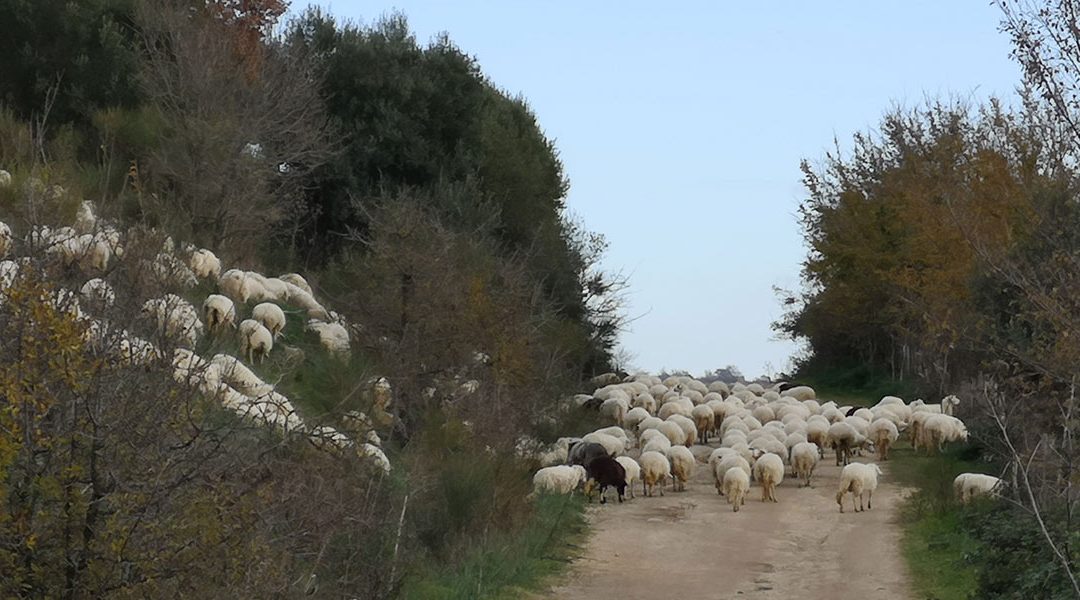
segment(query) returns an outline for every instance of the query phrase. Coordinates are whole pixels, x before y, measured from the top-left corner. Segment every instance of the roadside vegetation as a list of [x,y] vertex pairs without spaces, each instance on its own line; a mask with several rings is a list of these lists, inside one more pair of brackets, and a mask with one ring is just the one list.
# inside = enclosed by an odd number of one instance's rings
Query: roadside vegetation
[[[278,0],[42,0],[0,0],[0,48],[8,58],[0,67],[0,168],[12,176],[0,189],[0,218],[15,234],[11,257],[25,258],[47,277],[17,282],[0,305],[0,597],[137,597],[487,597],[507,586],[526,586],[553,570],[582,526],[582,506],[574,500],[527,498],[535,465],[513,451],[518,438],[528,434],[547,441],[560,428],[560,401],[594,375],[612,370],[612,350],[621,321],[621,277],[598,268],[607,243],[572,219],[566,208],[567,180],[556,147],[523,97],[509,95],[447,36],[417,41],[404,15],[392,14],[364,23],[341,22],[325,11]],[[350,413],[376,415],[371,382],[385,376],[393,397],[375,428],[393,468],[387,476],[359,456],[251,427],[173,379],[168,360],[142,368],[106,360],[102,351],[72,346],[86,333],[68,318],[28,305],[58,287],[77,290],[91,275],[106,278],[121,300],[102,317],[145,337],[151,334],[138,313],[143,300],[174,291],[197,306],[217,287],[210,282],[185,290],[148,283],[135,267],[164,248],[166,241],[211,249],[226,265],[271,275],[298,271],[311,283],[319,300],[352,325],[349,357],[329,356],[293,314],[272,354],[252,370],[292,400],[307,425],[330,425],[355,438]],[[103,221],[123,232],[128,253],[100,274],[60,265],[23,241],[35,226],[70,227],[82,200],[91,200]],[[237,352],[233,340],[199,340],[197,353]]]

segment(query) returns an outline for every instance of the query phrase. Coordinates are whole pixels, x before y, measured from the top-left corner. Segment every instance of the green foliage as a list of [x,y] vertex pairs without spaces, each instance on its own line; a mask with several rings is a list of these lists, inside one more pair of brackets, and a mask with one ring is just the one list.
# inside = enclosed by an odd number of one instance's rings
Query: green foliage
[[[1017,507],[998,502],[982,502],[963,512],[961,526],[968,531],[980,542],[971,555],[971,561],[979,565],[977,598],[989,600],[1007,600],[1033,598],[1052,600],[1065,600],[1075,598],[1075,592],[1060,562],[1047,545],[1040,528],[1031,514]],[[1073,524],[1070,532],[1065,513],[1060,512],[1043,515],[1056,539],[1073,547],[1080,541],[1080,533]]]
[[1036,231],[1067,203],[1061,153],[1034,127],[1042,116],[1029,110],[1009,112],[994,102],[977,109],[939,102],[911,111],[898,110],[886,115],[877,133],[856,135],[851,156],[829,155],[820,167],[803,166],[809,197],[800,208],[805,234],[811,248],[802,272],[807,291],[786,300],[791,310],[776,327],[787,335],[808,339],[819,368],[859,364],[920,380],[939,389],[968,378],[986,358],[987,337],[994,334],[977,289],[1000,286],[1005,278],[999,261],[1040,235]]
[[0,4],[0,14],[6,15],[0,22],[0,53],[7,58],[0,65],[0,101],[25,119],[44,113],[51,88],[58,88],[49,116],[51,123],[87,125],[97,109],[115,106],[133,107],[139,100],[137,78],[138,61],[132,25],[135,0],[93,0],[74,2],[63,0],[2,0]]

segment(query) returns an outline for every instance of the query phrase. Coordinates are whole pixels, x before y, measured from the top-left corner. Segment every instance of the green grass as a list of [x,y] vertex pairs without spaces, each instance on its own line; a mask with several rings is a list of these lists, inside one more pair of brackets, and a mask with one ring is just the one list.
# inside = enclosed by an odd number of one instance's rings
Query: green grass
[[899,484],[916,489],[902,507],[902,521],[903,528],[902,551],[910,572],[917,598],[931,600],[967,600],[974,597],[977,587],[978,566],[967,560],[978,551],[980,544],[966,529],[963,522],[964,509],[955,502],[952,481],[960,472],[986,472],[988,464],[971,460],[977,452],[967,446],[955,446],[936,456],[916,455],[909,445],[903,444],[890,453],[890,474]]
[[458,600],[486,598],[501,599],[519,598],[540,586],[545,578],[561,571],[575,554],[586,531],[584,512],[585,504],[582,496],[543,495],[536,499],[534,512],[526,526],[519,531],[491,533],[451,568],[419,572],[407,580],[401,594],[403,598],[431,600]]
[[[916,598],[920,600],[968,600],[974,597],[977,587],[978,567],[967,560],[979,549],[979,543],[964,527],[963,510],[954,500],[952,481],[960,472],[986,472],[992,469],[985,463],[975,461],[978,451],[969,446],[954,446],[939,455],[929,456],[922,452],[917,455],[907,442],[900,442],[890,450],[889,478],[903,486],[915,489],[901,507],[902,553],[909,570]],[[868,406],[876,403],[884,395],[902,396],[908,403],[914,398],[915,386],[901,382],[895,382],[861,369],[832,370],[821,375],[799,376],[798,381],[814,387],[820,400],[833,400],[840,404]]]

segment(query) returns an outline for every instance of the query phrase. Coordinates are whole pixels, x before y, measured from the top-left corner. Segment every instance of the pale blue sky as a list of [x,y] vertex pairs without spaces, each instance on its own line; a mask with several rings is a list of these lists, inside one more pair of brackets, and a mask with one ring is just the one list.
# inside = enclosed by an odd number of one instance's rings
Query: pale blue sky
[[403,11],[421,42],[442,31],[478,60],[493,83],[527,98],[548,135],[555,139],[571,183],[568,206],[591,230],[603,233],[611,244],[605,266],[631,274],[628,313],[637,318],[620,340],[638,367],[652,370],[681,368],[695,373],[734,363],[748,376],[784,369],[796,347],[776,340],[768,325],[782,313],[771,287],[797,288],[804,248],[795,214],[802,197],[800,158],[819,159],[837,136],[843,143],[853,132],[873,127],[891,105],[915,105],[928,96],[957,96],[977,100],[993,95],[1011,98],[1021,73],[1009,57],[1009,40],[997,30],[998,12],[987,0],[780,2],[657,2],[339,0],[317,3],[338,17],[368,24],[389,11]]

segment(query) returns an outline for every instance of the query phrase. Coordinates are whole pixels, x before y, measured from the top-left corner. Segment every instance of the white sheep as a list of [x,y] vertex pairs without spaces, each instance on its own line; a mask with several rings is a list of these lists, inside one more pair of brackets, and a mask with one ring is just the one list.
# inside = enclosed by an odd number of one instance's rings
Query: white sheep
[[148,300],[143,304],[142,311],[153,318],[159,333],[172,340],[176,343],[184,343],[193,347],[203,332],[203,327],[196,309],[185,300],[174,294],[166,294],[165,296]]
[[385,474],[389,474],[391,470],[391,464],[383,451],[377,446],[370,443],[364,443],[358,447],[358,453],[361,457],[365,457],[373,459],[375,463]]
[[5,222],[0,222],[0,257],[6,256],[10,250],[13,242],[13,236],[10,228]]
[[816,400],[816,392],[812,387],[806,386],[796,386],[784,391],[779,394],[783,397],[790,397],[800,401],[811,400]]
[[899,432],[897,426],[890,420],[886,418],[878,418],[872,422],[869,428],[868,435],[869,439],[873,442],[877,450],[878,456],[878,460],[883,461],[888,460],[888,452],[892,444],[895,443],[899,436]]
[[962,504],[966,504],[976,497],[979,496],[996,494],[1003,484],[1003,482],[1000,478],[990,475],[974,473],[961,473],[954,480],[954,490],[957,500]]
[[209,330],[213,332],[228,328],[235,327],[236,323],[236,312],[235,305],[232,300],[225,296],[217,294],[211,294],[205,299],[202,307],[203,311],[203,318]]
[[254,364],[254,358],[258,355],[260,363],[273,348],[273,336],[260,322],[250,319],[246,319],[239,324],[238,335],[240,350],[247,358],[248,362]]
[[621,426],[625,425],[625,417],[629,409],[629,404],[624,396],[614,396],[603,401],[600,407],[600,415],[609,421]]
[[221,264],[220,259],[211,251],[207,249],[198,249],[191,253],[188,264],[195,276],[201,279],[209,279],[216,280],[220,278]]
[[802,480],[804,487],[810,487],[813,472],[819,460],[819,450],[816,444],[808,442],[801,442],[792,447],[791,452],[791,462],[793,471],[795,476]]
[[627,429],[633,430],[637,430],[639,424],[650,416],[649,412],[644,408],[639,406],[630,409],[626,414],[624,418],[624,424]]
[[956,408],[960,403],[960,399],[954,395],[949,395],[942,399],[941,403],[942,409],[942,413],[949,416],[953,416]]
[[107,308],[113,306],[116,297],[115,292],[110,284],[101,278],[95,278],[86,281],[80,289],[80,295],[89,305],[101,308]]
[[718,460],[713,461],[714,456],[710,456],[710,464],[715,484],[718,494],[724,495],[723,487],[727,471],[734,469],[740,469],[744,471],[749,479],[752,472],[749,462],[737,454],[733,452],[724,456]]
[[660,431],[670,441],[673,446],[678,446],[685,445],[687,440],[686,434],[683,428],[678,423],[670,421],[665,421],[655,428]]
[[692,414],[693,421],[697,431],[701,435],[703,443],[708,444],[709,432],[714,429],[715,415],[713,408],[706,404],[701,404],[694,407]]
[[639,394],[633,398],[632,408],[641,408],[651,414],[655,413],[657,409],[656,399],[650,394],[646,393],[642,394]]
[[320,343],[325,350],[331,354],[346,358],[350,356],[350,343],[348,331],[341,325],[337,323],[328,323],[317,319],[313,319],[306,324],[305,328],[310,331],[314,331],[319,337]]
[[176,285],[185,289],[189,289],[198,285],[198,279],[191,269],[173,254],[163,252],[156,255],[153,260],[148,263],[143,263],[147,273],[160,286]]
[[753,469],[754,478],[762,484],[762,502],[769,501],[778,502],[775,496],[775,488],[782,483],[784,475],[784,464],[781,457],[773,453],[764,453],[754,462]]
[[249,397],[258,397],[268,394],[274,390],[273,386],[264,382],[252,371],[237,358],[226,354],[216,354],[211,358],[210,363],[219,369],[223,380],[240,392]]
[[288,273],[279,276],[278,278],[282,281],[293,285],[299,288],[308,294],[313,296],[313,290],[306,280],[300,275],[296,273]]
[[537,495],[541,493],[568,494],[579,488],[586,481],[586,473],[584,467],[577,465],[569,466],[563,465],[540,468],[533,477],[533,494]]
[[11,186],[13,179],[11,173],[5,170],[0,169],[0,188],[6,188]]
[[604,447],[604,448],[610,456],[616,456],[625,452],[625,441],[614,436],[603,433],[592,432],[582,437],[582,441],[586,443],[597,443]]
[[[872,495],[878,484],[878,476],[883,473],[878,465],[871,463],[852,463],[845,466],[841,472],[836,501],[840,508],[840,512],[843,513],[843,497],[848,492],[852,492],[853,509],[857,512],[864,510],[863,505],[864,494],[866,498],[866,509],[872,509]],[[855,496],[859,497],[859,506],[855,508]]]
[[676,491],[685,490],[687,481],[692,477],[696,466],[696,461],[690,450],[684,446],[676,446],[674,445],[666,450],[666,456],[671,463],[673,479],[673,489]]
[[728,503],[732,505],[734,512],[738,512],[741,505],[745,504],[745,499],[750,487],[750,477],[740,468],[733,468],[727,470],[724,475],[723,482],[723,492],[727,499]]
[[827,445],[835,451],[836,455],[836,462],[837,466],[846,465],[850,462],[851,455],[854,449],[864,447],[870,444],[870,441],[856,431],[852,425],[846,422],[838,422],[832,424],[828,430]]
[[940,452],[943,444],[947,442],[966,441],[968,437],[968,432],[963,422],[958,418],[942,414],[934,414],[924,421],[920,434],[921,438],[919,445],[926,448],[928,452]]
[[697,443],[698,435],[697,427],[692,419],[681,415],[672,415],[666,420],[677,424],[682,430],[687,440],[683,443],[688,447],[690,447]]
[[73,225],[73,229],[80,234],[85,234],[92,233],[95,229],[97,222],[97,218],[95,214],[93,202],[84,199],[80,204],[77,210],[75,221]]
[[641,454],[638,460],[642,471],[643,492],[648,496],[652,496],[653,488],[660,483],[660,495],[664,496],[663,485],[666,480],[672,476],[671,464],[667,457],[662,453],[654,451],[646,451]]
[[633,489],[633,483],[641,479],[641,468],[637,461],[627,456],[619,456],[614,459],[623,466],[625,473],[625,479],[626,485],[629,490],[631,499],[635,497]]
[[677,414],[690,418],[693,406],[687,407],[680,402],[670,401],[665,403],[659,408],[657,415],[662,419],[666,419],[672,415]]
[[19,273],[21,268],[18,262],[10,260],[0,261],[0,290],[5,290],[13,285]]
[[276,340],[286,325],[286,318],[282,309],[275,304],[268,302],[264,302],[255,306],[252,311],[252,319],[258,321],[271,332],[272,335]]
[[646,438],[642,446],[642,453],[653,451],[662,453],[666,455],[667,450],[672,447],[672,445],[668,438],[664,437],[662,434],[655,437]]

